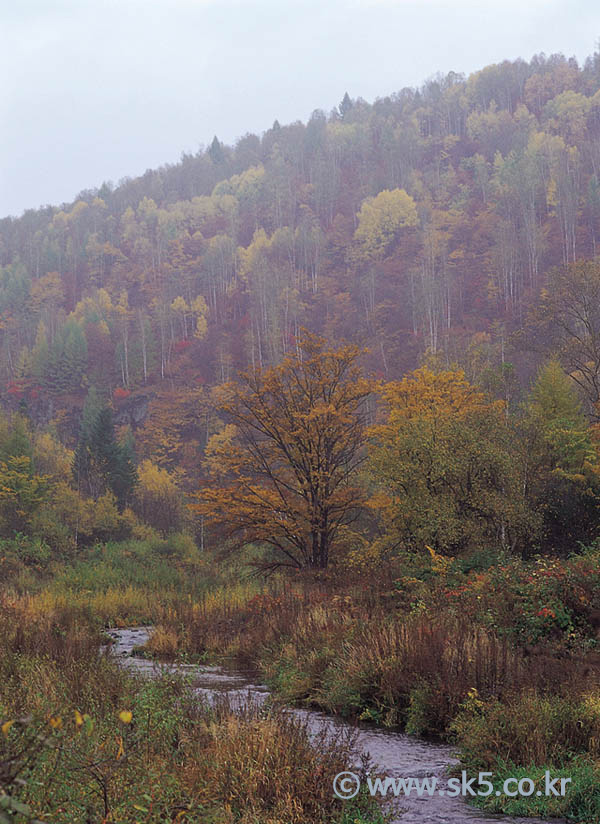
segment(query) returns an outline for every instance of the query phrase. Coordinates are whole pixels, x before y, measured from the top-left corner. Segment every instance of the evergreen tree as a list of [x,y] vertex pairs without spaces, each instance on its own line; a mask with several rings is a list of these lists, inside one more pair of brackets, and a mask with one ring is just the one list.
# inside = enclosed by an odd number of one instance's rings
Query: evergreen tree
[[550,360],[540,371],[532,389],[527,407],[527,421],[531,432],[528,446],[529,478],[529,490],[534,508],[543,515],[542,548],[566,555],[575,549],[578,542],[588,542],[596,537],[600,523],[600,491],[598,459],[577,391],[571,378],[566,374],[557,360]]
[[349,111],[353,108],[353,103],[347,91],[346,92],[339,106],[339,113],[343,119]]
[[79,441],[74,456],[74,474],[80,490],[96,499],[108,489],[113,492],[121,509],[125,506],[137,480],[133,439],[130,432],[120,444],[116,438],[111,408],[100,399],[95,388],[91,387],[83,410]]
[[124,437],[118,443],[114,462],[110,471],[111,487],[117,499],[118,504],[121,509],[128,504],[130,496],[138,481],[136,463],[135,442],[131,431],[129,428]]
[[216,135],[215,135],[212,142],[208,152],[210,158],[214,164],[220,164],[225,160],[225,156],[222,144],[221,144]]
[[16,414],[11,422],[10,434],[7,441],[2,445],[1,454],[2,460],[9,460],[10,458],[25,457],[32,459],[33,454],[33,450],[30,430],[26,418],[20,414]]
[[61,363],[63,347],[62,331],[59,331],[49,347],[46,365],[44,386],[51,392],[58,393],[65,391],[66,387],[63,383],[63,374],[61,368]]
[[[87,369],[87,343],[84,332],[76,321],[72,320],[64,324],[56,336],[49,349],[46,360],[45,382],[49,390],[60,393],[79,389],[83,377]],[[44,353],[44,341],[41,337],[40,344],[40,349],[42,356]]]
[[77,487],[83,492],[97,498],[103,491],[101,481],[97,474],[95,457],[91,446],[94,436],[96,425],[103,406],[102,402],[98,395],[96,388],[93,386],[89,389],[83,409],[79,438],[74,456],[73,471]]
[[67,324],[68,327],[66,331],[62,356],[61,369],[64,375],[64,381],[70,390],[80,388],[82,379],[86,372],[87,368],[87,342],[84,333],[79,324],[73,321]]

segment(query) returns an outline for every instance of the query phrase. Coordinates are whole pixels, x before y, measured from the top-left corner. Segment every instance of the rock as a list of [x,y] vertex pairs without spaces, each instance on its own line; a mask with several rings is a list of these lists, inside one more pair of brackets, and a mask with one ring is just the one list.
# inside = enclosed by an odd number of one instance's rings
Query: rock
[[148,415],[151,398],[149,395],[134,395],[127,399],[119,402],[115,409],[114,416],[114,420],[117,425],[129,425],[133,429],[142,424]]

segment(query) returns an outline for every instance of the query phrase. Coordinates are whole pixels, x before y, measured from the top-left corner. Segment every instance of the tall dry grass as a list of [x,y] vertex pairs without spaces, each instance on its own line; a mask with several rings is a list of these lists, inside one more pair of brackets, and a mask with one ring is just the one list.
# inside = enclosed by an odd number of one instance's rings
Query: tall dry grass
[[41,612],[39,598],[3,598],[0,602],[0,795],[28,808],[32,817],[60,824],[113,822],[155,824],[166,821],[262,824],[346,824],[351,821],[373,824],[383,821],[370,800],[346,808],[331,792],[333,776],[350,767],[350,742],[311,738],[301,722],[275,709],[269,711],[255,705],[210,704],[196,697],[184,681],[171,674],[158,681],[135,678],[101,652],[102,637],[95,628],[82,622],[80,609],[54,603],[49,611]]
[[390,610],[388,605],[369,594],[335,592],[322,583],[296,583],[277,586],[252,596],[250,591],[238,592],[229,600],[225,589],[199,603],[181,602],[171,611],[150,649],[158,652],[165,638],[176,639],[181,651],[212,657],[225,656],[261,671],[278,695],[287,700],[305,700],[331,711],[407,727],[413,733],[444,736],[466,697],[473,688],[484,698],[502,700],[526,690],[576,696],[596,689],[600,679],[599,659],[594,653],[574,655],[554,654],[551,648],[534,655],[481,627],[477,627],[449,612],[407,614]]

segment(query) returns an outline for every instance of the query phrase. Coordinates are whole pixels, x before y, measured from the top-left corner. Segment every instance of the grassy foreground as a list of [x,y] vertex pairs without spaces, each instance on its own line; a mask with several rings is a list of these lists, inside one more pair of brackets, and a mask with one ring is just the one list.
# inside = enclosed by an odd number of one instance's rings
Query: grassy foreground
[[211,706],[195,698],[181,679],[171,676],[155,681],[142,681],[120,670],[100,649],[101,636],[82,621],[79,608],[55,607],[40,613],[34,598],[3,599],[0,608],[0,822],[32,821],[97,824],[107,822],[206,822],[210,824],[302,824],[306,821],[374,824],[383,820],[372,801],[361,798],[346,805],[332,796],[332,778],[350,765],[351,740],[311,739],[301,722],[274,709],[264,710],[250,704],[234,708],[226,703]]
[[596,549],[565,561],[512,562],[477,570],[439,564],[439,559],[386,587],[367,586],[363,575],[341,583],[330,577],[274,583],[258,594],[236,585],[194,602],[179,602],[162,622],[147,648],[161,657],[183,653],[210,659],[229,658],[257,668],[283,702],[302,702],[348,717],[401,728],[410,733],[456,743],[463,766],[471,773],[492,771],[500,791],[505,777],[542,776],[546,770],[573,779],[565,797],[510,798],[501,793],[479,802],[491,811],[522,815],[563,816],[580,824],[599,824],[600,812],[600,654],[597,648],[596,611],[600,596],[600,569]]
[[[240,568],[222,568],[219,575],[196,555],[188,540],[98,545],[71,565],[57,568],[30,593],[3,597],[1,636],[0,717],[15,722],[1,739],[4,763],[32,737],[40,742],[25,785],[11,785],[9,792],[47,821],[74,821],[69,811],[93,808],[86,821],[205,821],[226,822],[377,821],[377,810],[338,807],[331,794],[331,778],[348,759],[347,743],[309,742],[304,733],[275,711],[265,715],[250,707],[241,716],[224,707],[217,710],[191,703],[179,680],[141,684],[98,655],[102,626],[153,623],[157,629],[146,651],[161,657],[232,662],[257,669],[283,702],[302,702],[332,712],[455,743],[464,767],[471,773],[492,771],[498,789],[505,777],[551,774],[573,778],[565,798],[491,796],[481,803],[494,811],[520,815],[563,816],[579,824],[600,824],[600,654],[597,636],[600,605],[600,554],[595,547],[562,561],[541,558],[526,562],[482,557],[452,562],[435,556],[388,572],[273,578],[268,584],[240,577]],[[131,725],[118,718],[121,711],[132,712]],[[104,784],[112,818],[105,816]],[[76,712],[90,717],[78,726]]]

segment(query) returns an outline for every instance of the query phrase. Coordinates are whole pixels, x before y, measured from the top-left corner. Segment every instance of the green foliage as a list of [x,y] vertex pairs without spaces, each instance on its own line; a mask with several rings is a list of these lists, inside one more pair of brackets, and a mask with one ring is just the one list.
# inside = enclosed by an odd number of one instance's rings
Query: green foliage
[[[493,782],[494,790],[487,799],[477,799],[473,802],[488,812],[518,817],[537,817],[545,820],[551,818],[563,818],[575,824],[600,824],[600,804],[597,791],[600,775],[597,764],[587,757],[568,757],[559,764],[528,765],[524,766],[510,762],[499,761],[493,765]],[[544,788],[546,772],[550,773],[551,778],[561,777],[572,779],[565,787],[564,797],[556,797],[543,795],[508,797],[502,792],[504,781],[509,778],[531,778],[537,787]],[[558,791],[560,786],[559,781],[555,786]],[[510,784],[512,790],[515,784]]]
[[557,766],[575,754],[587,754],[592,758],[598,758],[600,739],[600,707],[597,696],[564,697],[555,695],[542,695],[532,692],[519,693],[504,700],[482,700],[476,690],[471,690],[451,726],[451,732],[461,744],[461,761],[472,771],[491,768],[498,762],[540,766],[547,764]]
[[456,555],[481,545],[513,550],[531,539],[536,519],[523,496],[525,469],[514,424],[507,416],[502,403],[492,401],[466,381],[462,372],[442,372],[435,374],[424,367],[408,375],[401,382],[384,386],[383,393],[388,406],[388,422],[373,428],[369,472],[374,484],[373,507],[382,512],[386,529],[385,544],[421,552],[428,546],[447,555]]
[[172,536],[167,540],[156,538],[152,540],[115,542],[95,545],[79,553],[77,560],[64,568],[54,579],[52,587],[55,592],[94,593],[114,588],[136,587],[149,590],[158,595],[161,591],[177,590],[182,593],[192,591],[197,584],[190,577],[193,567],[190,561],[189,547],[185,547],[185,540],[177,540],[177,536]]
[[32,437],[29,422],[21,415],[17,414],[7,421],[7,428],[0,439],[0,455],[5,462],[11,458],[28,457],[33,460],[34,456],[33,451]]
[[12,314],[18,314],[24,310],[31,281],[27,268],[17,255],[12,263],[6,266],[0,267],[0,310]]
[[445,588],[444,597],[459,614],[483,623],[520,644],[533,644],[551,641],[567,646],[588,645],[596,640],[597,616],[600,606],[600,570],[597,551],[582,555],[573,555],[568,561],[541,557],[528,564],[514,558],[485,571],[472,574],[466,579],[457,579]]
[[135,449],[135,442],[130,428],[116,444],[113,455],[106,455],[109,460],[109,469],[110,485],[115,495],[121,509],[129,502],[138,481],[138,476],[136,466],[137,461]]
[[435,734],[436,728],[431,726],[432,719],[429,718],[429,712],[431,704],[431,699],[430,688],[426,684],[415,686],[410,692],[408,709],[407,709],[405,730],[410,735],[421,736]]
[[[44,618],[36,617],[37,634],[5,632],[12,616],[0,607],[0,620],[3,626],[0,661],[0,821],[4,810],[17,811],[22,822],[37,817],[63,824],[86,820],[113,820],[129,824],[143,820],[151,824],[168,821],[193,822],[251,821],[257,824],[330,824],[360,820],[361,824],[384,824],[378,807],[366,793],[345,806],[330,791],[335,774],[348,768],[351,755],[349,743],[324,735],[313,737],[301,721],[286,713],[247,703],[235,708],[225,701],[206,703],[193,694],[187,682],[173,674],[143,682],[124,673],[116,663],[99,654],[97,641],[71,622],[66,611],[53,615],[59,626],[44,625]],[[61,643],[55,641],[60,627]]]
[[590,433],[574,383],[566,374],[557,360],[552,360],[541,369],[531,390],[528,411],[535,424],[540,430],[550,452],[549,457],[555,467],[566,473],[574,474],[581,473],[586,463],[596,462],[597,458],[591,442]]
[[48,392],[55,393],[66,392],[79,389],[84,375],[87,369],[88,355],[86,338],[80,325],[74,320],[68,320],[59,330],[48,350],[47,359],[45,365],[42,359],[45,353],[44,339],[40,337],[36,363],[43,383]]
[[592,437],[592,431],[587,424],[574,383],[565,373],[557,360],[552,360],[541,369],[532,388],[526,410],[525,427],[528,439],[528,460],[532,470],[529,474],[528,487],[534,506],[543,518],[541,541],[545,549],[565,554],[579,541],[594,539],[600,523],[600,465]]
[[37,579],[47,573],[52,557],[52,551],[49,545],[42,539],[17,533],[13,537],[0,540],[0,578],[6,586],[16,584],[20,589],[35,588]]
[[[503,701],[484,701],[472,690],[450,728],[460,748],[461,763],[474,775],[482,769],[493,773],[494,790],[489,797],[476,802],[487,810],[513,815],[563,816],[575,822],[584,821],[594,824],[600,821],[600,809],[596,789],[600,776],[597,763],[600,738],[600,705],[597,694],[577,697],[545,696],[525,692]],[[544,787],[544,776],[547,769],[553,777],[559,776],[572,778],[564,797],[537,796],[509,798],[502,791],[505,778],[532,778],[538,787]]]
[[116,439],[111,409],[99,399],[97,392],[91,387],[83,410],[79,440],[74,459],[73,473],[78,489],[96,499],[108,489],[114,493],[120,508],[123,509],[137,481],[137,471],[135,467],[134,443],[129,432],[120,443]]
[[35,513],[45,499],[47,492],[47,478],[34,474],[31,458],[27,456],[9,457],[6,461],[0,461],[0,516],[2,520],[2,529],[5,535],[28,530]]

